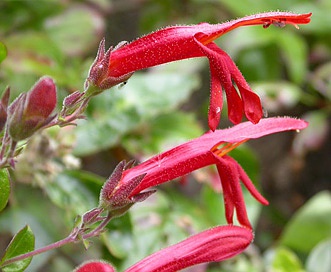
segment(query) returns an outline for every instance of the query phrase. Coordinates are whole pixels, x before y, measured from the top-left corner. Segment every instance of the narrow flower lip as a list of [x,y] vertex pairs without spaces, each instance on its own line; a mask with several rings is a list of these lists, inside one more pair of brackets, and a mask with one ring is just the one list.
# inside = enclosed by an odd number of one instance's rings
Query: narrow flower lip
[[228,118],[232,123],[237,124],[241,121],[243,113],[245,114],[248,120],[255,124],[259,122],[263,115],[263,113],[260,98],[251,89],[238,68],[228,54],[218,47],[214,42],[205,45],[199,40],[203,39],[203,35],[196,35],[196,43],[204,53],[209,60],[211,75],[211,89],[208,118],[208,124],[211,130],[215,130],[220,122],[221,112],[223,104],[223,94],[222,90],[225,90],[228,106]]
[[196,25],[188,25],[168,27],[146,35],[111,52],[109,67],[108,68],[110,77],[118,77],[132,72],[172,61],[196,57],[203,57],[203,54],[196,45],[193,38],[199,33],[204,33],[203,38],[199,41],[204,44],[208,44],[218,38],[222,35],[240,26],[257,25],[269,26],[271,24],[275,24],[278,26],[282,26],[286,24],[291,24],[296,26],[298,24],[309,24],[312,13],[300,14],[296,14],[288,12],[267,12],[244,17],[219,24],[213,24],[203,23]]
[[209,132],[197,138],[155,156],[138,165],[123,172],[121,183],[125,183],[137,176],[145,174],[145,176],[140,184],[132,192],[132,196],[146,189],[185,175],[197,169],[216,163],[215,156],[213,152],[213,148],[218,145],[225,142],[230,143],[237,143],[246,140],[259,138],[263,136],[279,132],[294,130],[301,130],[309,125],[306,121],[298,119],[286,117],[263,118],[258,124],[253,124],[249,122],[244,122],[227,129],[217,130],[213,132]]
[[181,242],[161,250],[147,257],[126,270],[126,272],[141,271],[160,271],[167,272],[176,271],[197,264],[209,262],[218,262],[232,257],[244,251],[253,240],[254,237],[252,231],[246,228],[235,226],[220,226],[207,230],[192,236]]
[[296,14],[289,12],[273,11],[275,12],[268,12],[256,14],[237,19],[236,19],[224,24],[228,24],[226,28],[226,32],[230,31],[235,28],[239,26],[252,25],[257,25],[269,23],[274,24],[272,23],[282,22],[285,24],[294,24],[292,25],[301,24],[307,24],[310,22],[312,13]]

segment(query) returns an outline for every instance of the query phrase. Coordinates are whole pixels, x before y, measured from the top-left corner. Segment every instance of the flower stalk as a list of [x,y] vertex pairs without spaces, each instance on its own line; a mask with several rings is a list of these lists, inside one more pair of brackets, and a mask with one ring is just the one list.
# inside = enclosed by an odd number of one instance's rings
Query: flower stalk
[[[86,212],[82,217],[82,222],[78,222],[71,232],[66,238],[40,248],[12,258],[5,261],[1,264],[1,267],[4,267],[8,265],[27,258],[35,256],[40,254],[63,246],[72,243],[80,241],[86,242],[86,240],[100,235],[104,230],[104,229],[113,217],[109,212],[106,217],[95,216],[96,212],[96,209],[91,209],[93,210]],[[91,230],[91,226],[97,222],[99,222],[98,226]],[[105,210],[98,209],[96,214],[100,215]],[[89,219],[84,221],[84,218]],[[87,243],[84,243],[85,246]]]

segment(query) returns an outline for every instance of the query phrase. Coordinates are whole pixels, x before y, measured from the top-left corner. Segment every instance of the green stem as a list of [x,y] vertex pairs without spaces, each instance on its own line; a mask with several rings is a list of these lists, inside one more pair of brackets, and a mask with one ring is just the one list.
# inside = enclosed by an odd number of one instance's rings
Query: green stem
[[62,246],[70,243],[75,241],[75,237],[70,235],[69,236],[61,240],[54,243],[41,248],[24,254],[14,257],[8,260],[4,261],[2,265],[3,267],[18,261],[43,253],[50,250],[58,248]]
[[[3,156],[4,154],[2,152],[4,152],[5,149],[3,149],[1,150],[1,154],[0,168],[4,167],[14,156],[17,144],[17,142],[13,140],[11,140],[10,147],[8,153],[5,157],[4,159]],[[4,146],[7,143],[3,143]]]
[[84,235],[82,235],[82,239],[86,239],[99,235],[110,221],[113,217],[111,213],[108,213],[107,217],[100,223],[100,225],[90,232]]
[[[18,256],[16,256],[3,262],[0,266],[3,267],[18,261],[43,253],[47,251],[52,250],[73,242],[77,241],[77,237],[79,237],[78,235],[81,229],[76,230],[72,231],[67,237],[61,240],[38,249]],[[108,213],[107,217],[94,229],[90,232],[80,236],[82,240],[90,238],[96,236],[98,236],[103,230],[113,217],[111,213]]]
[[3,162],[4,160],[4,158],[7,146],[7,143],[9,139],[8,135],[8,131],[7,126],[6,126],[4,134],[2,140],[2,144],[0,154],[0,162]]

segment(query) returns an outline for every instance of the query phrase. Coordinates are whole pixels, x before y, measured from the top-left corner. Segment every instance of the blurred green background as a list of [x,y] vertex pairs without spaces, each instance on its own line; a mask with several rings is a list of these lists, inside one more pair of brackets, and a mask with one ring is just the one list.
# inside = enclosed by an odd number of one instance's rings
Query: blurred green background
[[[10,84],[12,91],[12,99],[22,92],[26,92],[40,76],[49,75],[55,79],[58,89],[59,110],[64,97],[76,90],[82,90],[87,71],[95,56],[99,41],[105,36],[107,46],[114,46],[122,40],[130,41],[142,35],[165,26],[177,24],[217,23],[255,13],[276,10],[304,13],[313,12],[312,21],[298,30],[291,26],[281,29],[272,26],[266,30],[260,26],[240,28],[219,38],[217,42],[234,60],[253,89],[260,95],[264,107],[269,116],[285,115],[301,117],[310,122],[309,128],[299,133],[284,133],[253,141],[234,150],[231,155],[237,159],[270,202],[268,207],[262,207],[247,194],[247,207],[256,232],[254,244],[243,254],[223,263],[202,265],[186,271],[233,271],[237,272],[288,271],[326,272],[331,270],[331,143],[330,139],[331,109],[331,0],[314,1],[294,0],[283,1],[215,0],[93,0],[87,1],[60,0],[28,1],[0,1],[0,91]],[[120,160],[134,158],[139,162],[152,155],[202,134],[206,129],[209,88],[209,67],[206,59],[194,59],[164,65],[135,73],[125,86],[113,88],[94,98],[87,109],[87,119],[79,121],[77,127],[52,128],[32,138],[19,158],[16,169],[12,173],[12,190],[9,205],[0,214],[0,254],[4,250],[13,235],[28,222],[36,236],[36,248],[65,237],[70,232],[75,216],[97,206],[99,189]],[[180,182],[170,183],[160,187],[156,195],[136,206],[126,215],[111,222],[108,232],[99,239],[93,239],[93,244],[87,251],[79,244],[67,246],[34,258],[27,271],[69,271],[85,260],[101,258],[112,262],[120,271],[155,251],[201,230],[225,223],[221,193],[213,186],[216,172],[212,167],[197,171]],[[228,127],[225,109],[220,126]]]

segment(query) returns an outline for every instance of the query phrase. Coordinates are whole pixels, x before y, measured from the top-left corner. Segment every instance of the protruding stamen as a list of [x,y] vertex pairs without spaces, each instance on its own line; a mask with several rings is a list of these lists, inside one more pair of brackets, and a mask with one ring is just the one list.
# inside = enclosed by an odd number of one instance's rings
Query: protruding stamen
[[239,142],[233,143],[231,143],[223,142],[218,144],[214,146],[211,150],[214,154],[220,157],[224,156],[225,155],[240,145],[248,140],[249,139],[246,139]]

